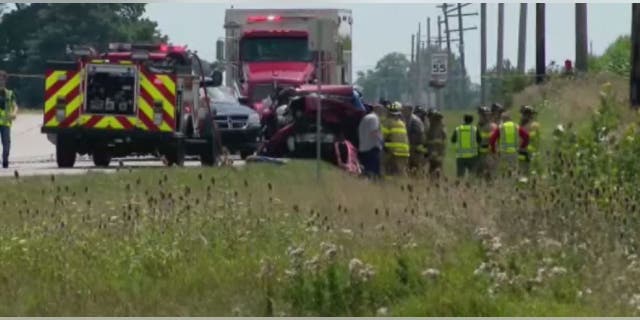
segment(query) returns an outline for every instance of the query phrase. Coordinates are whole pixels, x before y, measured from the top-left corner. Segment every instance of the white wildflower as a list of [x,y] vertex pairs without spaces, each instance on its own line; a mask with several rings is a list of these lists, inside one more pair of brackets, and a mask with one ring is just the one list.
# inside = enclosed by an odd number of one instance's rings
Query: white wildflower
[[562,275],[567,273],[567,269],[563,267],[556,267],[558,266],[551,268],[551,274],[554,275]]
[[357,258],[353,258],[349,263],[349,272],[353,274],[354,273],[358,271],[363,267],[363,263],[358,259]]
[[301,247],[295,248],[297,247],[291,247],[291,246],[287,249],[287,253],[290,257],[294,258],[298,258],[301,257],[304,253],[304,249]]
[[496,236],[491,239],[491,247],[490,247],[492,251],[498,251],[503,246],[499,237]]
[[354,236],[353,235],[353,231],[349,229],[341,229],[341,232],[346,235],[350,237]]
[[337,253],[337,249],[336,245],[329,243],[322,242],[320,246],[324,253],[327,258],[334,258]]
[[296,270],[292,269],[287,269],[283,272],[289,277],[294,277],[299,273]]
[[432,278],[432,279],[436,278],[440,275],[440,271],[436,269],[432,268],[430,268],[423,271],[422,274],[423,277]]
[[628,304],[631,306],[636,307],[640,307],[640,294],[633,294],[631,298],[629,300]]
[[372,278],[374,277],[376,273],[375,269],[371,265],[367,264],[364,268],[359,271],[359,276],[361,281],[363,282],[367,282]]
[[377,316],[383,316],[383,317],[388,315],[388,308],[384,307],[382,307],[378,309],[376,313]]
[[496,281],[501,282],[506,282],[508,279],[508,277],[506,273],[504,272],[499,272],[495,274],[495,277]]
[[487,263],[483,262],[482,262],[479,267],[474,270],[474,275],[478,275],[486,271],[487,267],[488,267]]
[[317,255],[312,258],[306,261],[305,261],[304,265],[306,269],[311,271],[314,272],[318,269],[319,256],[317,256]]

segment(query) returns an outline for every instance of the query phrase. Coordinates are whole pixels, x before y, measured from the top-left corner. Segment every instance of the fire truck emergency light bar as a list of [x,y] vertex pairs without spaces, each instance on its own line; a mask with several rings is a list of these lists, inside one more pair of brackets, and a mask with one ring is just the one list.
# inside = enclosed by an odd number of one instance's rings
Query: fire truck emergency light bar
[[277,22],[282,20],[282,18],[281,16],[269,15],[267,16],[250,16],[247,18],[247,22],[249,23],[253,23],[269,21],[275,21]]
[[167,52],[186,52],[186,46],[176,46],[164,44],[142,44],[120,43],[109,43],[109,50],[114,51],[121,51],[142,50],[154,51]]

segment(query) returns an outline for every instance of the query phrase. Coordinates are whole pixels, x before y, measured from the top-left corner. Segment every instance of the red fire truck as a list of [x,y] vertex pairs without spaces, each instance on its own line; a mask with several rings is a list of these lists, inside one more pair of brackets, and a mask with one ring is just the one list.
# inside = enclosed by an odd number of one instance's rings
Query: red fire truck
[[[201,105],[199,94],[201,79],[194,71],[194,65],[199,66],[199,59],[184,47],[161,44],[139,44],[113,43],[106,52],[99,53],[91,47],[76,47],[70,50],[74,58],[69,61],[49,61],[45,76],[45,100],[43,125],[41,130],[56,146],[56,158],[59,167],[74,167],[77,153],[91,155],[96,166],[108,166],[112,158],[136,155],[154,155],[164,157],[168,165],[183,165],[185,155],[199,155],[204,165],[213,165],[217,158],[217,136],[210,107]],[[185,117],[185,113],[192,113],[193,117]]]
[[[317,74],[322,84],[351,84],[351,33],[353,20],[350,10],[329,9],[227,9],[225,16],[226,41],[218,40],[217,55],[218,61],[224,61],[226,85],[235,88],[244,96],[248,104],[264,115],[262,100],[274,92],[275,87],[286,87],[297,86],[314,81]],[[309,42],[317,38],[312,24],[319,19],[330,22],[326,26],[322,37],[329,41],[320,41],[319,50],[311,52],[309,48]],[[315,73],[315,63],[320,57],[325,65],[319,73]]]

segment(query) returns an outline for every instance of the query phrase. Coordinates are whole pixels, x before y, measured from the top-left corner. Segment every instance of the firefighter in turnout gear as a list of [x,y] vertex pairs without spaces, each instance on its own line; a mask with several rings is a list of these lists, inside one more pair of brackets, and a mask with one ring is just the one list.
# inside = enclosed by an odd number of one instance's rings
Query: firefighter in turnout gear
[[493,154],[490,153],[490,138],[493,131],[497,128],[497,124],[491,120],[492,115],[490,107],[485,106],[481,106],[478,111],[479,118],[478,125],[478,129],[481,140],[480,140],[478,152],[477,171],[479,176],[486,179],[490,179],[495,166],[496,159]]
[[0,137],[3,151],[2,154],[2,168],[8,168],[9,164],[9,159],[11,144],[11,135],[10,131],[12,123],[17,117],[18,106],[16,101],[16,97],[13,91],[6,88],[6,82],[8,78],[8,74],[4,71],[0,69]]
[[456,151],[457,177],[463,177],[467,172],[471,174],[475,173],[477,163],[478,151],[478,146],[481,141],[480,134],[476,126],[473,125],[473,115],[466,114],[463,118],[463,124],[456,127],[451,138],[451,143],[456,144]]
[[[503,174],[508,176],[517,170],[519,152],[526,149],[529,142],[529,135],[524,129],[513,122],[509,114],[505,113],[502,116],[502,122],[492,134],[490,140],[491,151],[495,153],[498,148],[500,159],[499,164],[499,168]],[[500,144],[497,149],[495,144]]]
[[407,132],[405,124],[402,119],[401,106],[400,102],[393,102],[388,107],[388,115],[382,122],[381,130],[384,142],[384,169],[385,175],[404,175],[407,169],[410,150]]
[[530,106],[526,105],[521,107],[521,119],[520,126],[529,134],[529,142],[526,149],[521,151],[519,158],[520,169],[523,174],[527,174],[531,171],[531,167],[535,160],[539,149],[540,141],[540,124],[535,119],[536,111]]
[[426,136],[427,149],[428,153],[429,173],[432,177],[439,177],[441,173],[443,162],[445,156],[446,138],[446,133],[444,129],[443,116],[437,109],[430,109],[427,116],[429,120],[429,127]]
[[408,139],[410,147],[410,154],[408,166],[409,166],[409,171],[416,173],[423,169],[427,150],[425,144],[425,134],[424,125],[418,116],[414,114],[414,107],[406,103],[402,105],[402,112],[403,120],[406,124]]

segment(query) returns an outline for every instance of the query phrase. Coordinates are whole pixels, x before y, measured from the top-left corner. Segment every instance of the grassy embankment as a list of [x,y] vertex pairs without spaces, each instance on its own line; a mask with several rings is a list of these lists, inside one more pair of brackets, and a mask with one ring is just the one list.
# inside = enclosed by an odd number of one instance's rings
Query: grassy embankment
[[[571,178],[532,178],[528,185],[517,185],[513,180],[498,181],[489,186],[476,182],[408,180],[375,185],[325,168],[323,182],[317,183],[309,164],[300,162],[281,167],[254,164],[240,169],[188,169],[124,171],[116,175],[92,175],[72,177],[4,179],[0,202],[0,314],[5,315],[379,315],[487,316],[510,315],[633,315],[640,303],[637,275],[640,263],[634,252],[638,222],[634,215],[640,204],[637,197],[624,197],[614,185],[601,185],[595,190],[581,190]],[[589,108],[597,105],[599,81],[577,84],[558,83],[547,91],[541,119],[548,130],[557,123],[583,116],[588,123]],[[582,91],[574,111],[564,113],[564,108],[574,108],[567,98],[571,88]]]

